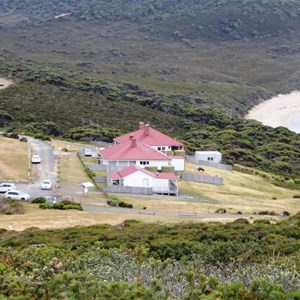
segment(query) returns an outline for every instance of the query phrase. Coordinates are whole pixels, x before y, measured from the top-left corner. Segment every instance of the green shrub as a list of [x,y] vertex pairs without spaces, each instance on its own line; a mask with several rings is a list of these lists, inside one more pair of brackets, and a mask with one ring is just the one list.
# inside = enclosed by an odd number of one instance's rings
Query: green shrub
[[107,203],[109,206],[116,207],[118,206],[118,201],[114,200],[107,200]]
[[249,224],[249,221],[248,220],[243,218],[241,218],[234,220],[233,223],[240,224]]
[[277,214],[273,211],[269,211],[265,210],[267,211],[260,211],[256,214],[261,215],[272,215],[273,216]]
[[225,214],[226,213],[226,209],[222,208],[220,208],[216,210],[215,213]]
[[36,133],[34,136],[35,139],[39,139],[43,141],[49,141],[52,139],[47,135],[45,135],[41,133]]
[[79,204],[80,205],[76,204],[66,204],[68,205],[64,205],[64,209],[69,210],[67,209],[72,209],[81,210],[82,211],[83,210],[81,205]]
[[254,220],[253,224],[271,224],[270,220],[262,219],[258,219]]
[[35,198],[30,202],[35,203],[45,203],[46,201],[47,200],[43,197],[39,197]]
[[96,173],[88,168],[85,169],[88,176],[90,178],[96,177]]
[[293,198],[300,198],[300,194],[295,194],[297,195],[293,195]]
[[133,205],[122,201],[118,203],[119,208],[120,207],[127,208],[133,208]]
[[295,184],[300,184],[300,178],[295,178],[294,181]]
[[[64,210],[65,204],[61,202],[59,202],[54,204],[53,205],[53,209],[55,209]],[[66,206],[68,205],[70,204],[66,204]]]
[[81,204],[72,202],[72,201],[67,200],[63,200],[63,201],[54,204],[46,203],[41,203],[39,206],[39,208],[44,209],[53,209],[66,210],[70,209],[83,210]]
[[22,137],[21,139],[20,137],[20,142],[28,142],[27,138],[26,137]]
[[13,133],[7,133],[7,132],[2,135],[9,138],[18,139],[19,139],[19,137],[17,133],[11,132]]
[[53,205],[49,203],[41,203],[39,206],[40,209],[52,209],[53,207]]

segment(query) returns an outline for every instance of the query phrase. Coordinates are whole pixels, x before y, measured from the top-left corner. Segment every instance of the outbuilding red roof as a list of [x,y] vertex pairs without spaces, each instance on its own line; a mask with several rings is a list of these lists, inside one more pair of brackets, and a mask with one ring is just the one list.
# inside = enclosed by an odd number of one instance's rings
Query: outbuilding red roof
[[128,167],[117,172],[115,172],[109,173],[108,177],[111,179],[120,179],[125,177],[138,171],[140,171],[151,176],[152,177],[160,179],[177,180],[178,178],[175,174],[171,173],[167,173],[151,172],[135,165],[132,165]]
[[104,159],[109,160],[134,160],[132,161],[141,160],[165,160],[172,161],[168,156],[161,152],[152,148],[146,144],[140,141],[136,141],[134,138],[130,140],[129,139],[125,142],[108,148],[103,150],[100,150],[99,153]]
[[125,134],[114,139],[114,141],[118,143],[122,143],[127,142],[130,138],[132,135],[137,140],[142,142],[150,146],[171,146],[184,147],[184,144],[178,141],[177,140],[166,135],[146,124],[147,125],[141,125],[139,129],[133,132]]

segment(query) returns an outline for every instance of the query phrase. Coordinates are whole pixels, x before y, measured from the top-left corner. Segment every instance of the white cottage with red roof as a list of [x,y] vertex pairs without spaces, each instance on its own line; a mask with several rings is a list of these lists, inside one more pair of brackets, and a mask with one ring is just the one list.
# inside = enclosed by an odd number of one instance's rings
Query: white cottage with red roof
[[154,149],[164,152],[179,150],[184,150],[184,144],[180,142],[175,139],[168,136],[153,128],[148,124],[144,124],[143,122],[139,122],[139,129],[130,133],[120,136],[114,139],[115,144],[121,144],[128,141],[131,136],[135,138],[136,140],[148,145]]
[[103,165],[112,165],[125,168],[129,166],[134,165],[144,168],[147,166],[155,166],[160,171],[162,166],[170,166],[173,160],[163,153],[159,151],[140,141],[137,141],[134,137],[130,136],[127,141],[99,151],[100,158]]
[[[141,167],[150,166],[156,166],[160,171],[162,166],[173,166],[176,171],[184,171],[185,163],[184,156],[176,156],[174,151],[180,151],[184,154],[184,144],[158,131],[147,124],[140,122],[139,125],[139,129],[135,131],[118,137],[114,139],[115,146],[106,152],[105,150],[99,153],[103,160],[103,164],[113,164],[119,166],[126,166],[134,164]],[[130,140],[132,146],[134,142],[134,146],[135,147],[130,147]],[[149,148],[153,150],[152,152]]]
[[152,188],[153,193],[166,194],[178,194],[178,190],[177,181],[178,179],[176,175],[172,173],[167,173],[151,172],[142,168],[133,165],[128,167],[117,172],[110,173],[108,176],[108,186],[117,185],[127,187],[135,187]]

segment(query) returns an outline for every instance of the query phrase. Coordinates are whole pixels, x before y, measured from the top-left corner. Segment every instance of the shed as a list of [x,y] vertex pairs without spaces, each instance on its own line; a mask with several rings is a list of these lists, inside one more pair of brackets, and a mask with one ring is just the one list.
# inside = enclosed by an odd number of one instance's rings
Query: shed
[[221,163],[222,159],[222,154],[218,151],[196,151],[195,153],[195,157],[197,161],[206,161],[216,163]]

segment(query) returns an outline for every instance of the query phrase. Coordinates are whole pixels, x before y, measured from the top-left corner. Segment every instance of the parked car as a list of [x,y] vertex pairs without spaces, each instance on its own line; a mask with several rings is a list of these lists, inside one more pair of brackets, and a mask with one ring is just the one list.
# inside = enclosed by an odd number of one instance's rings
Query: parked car
[[43,190],[51,190],[52,186],[52,184],[50,180],[46,179],[42,181],[41,184],[40,188]]
[[38,155],[33,155],[31,159],[31,163],[41,163],[41,157]]
[[0,193],[5,193],[10,190],[14,190],[16,188],[14,183],[0,183]]
[[0,86],[4,86],[4,83],[0,81]]
[[5,197],[6,199],[21,200],[25,201],[30,199],[30,195],[17,190],[10,190],[5,193]]
[[87,156],[92,156],[92,150],[88,148],[85,148],[84,151],[84,155]]

